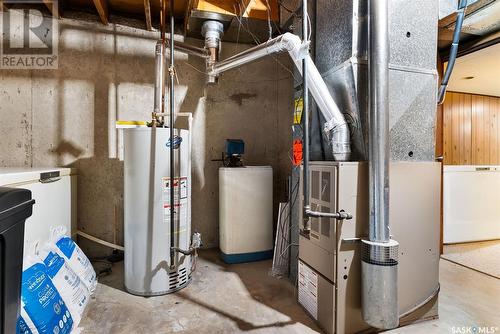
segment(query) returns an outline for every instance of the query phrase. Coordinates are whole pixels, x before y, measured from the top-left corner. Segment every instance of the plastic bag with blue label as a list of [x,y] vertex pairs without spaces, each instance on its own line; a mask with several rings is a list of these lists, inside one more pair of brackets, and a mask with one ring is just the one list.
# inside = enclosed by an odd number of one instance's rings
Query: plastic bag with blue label
[[95,290],[97,283],[96,274],[89,259],[74,241],[70,237],[66,235],[66,230],[63,226],[51,229],[51,237],[47,245],[48,248],[64,258],[69,266],[80,278],[87,287],[91,293]]
[[21,315],[18,321],[17,332],[21,334],[43,334],[47,333],[56,334],[64,334],[71,333],[73,326],[73,319],[67,307],[47,273],[47,269],[45,265],[29,256],[24,259],[22,279],[21,298]]
[[47,273],[64,301],[72,316],[75,328],[79,323],[90,298],[90,293],[86,285],[82,282],[80,278],[71,268],[66,262],[66,260],[48,247],[44,247],[39,254],[39,258],[43,261],[47,268]]

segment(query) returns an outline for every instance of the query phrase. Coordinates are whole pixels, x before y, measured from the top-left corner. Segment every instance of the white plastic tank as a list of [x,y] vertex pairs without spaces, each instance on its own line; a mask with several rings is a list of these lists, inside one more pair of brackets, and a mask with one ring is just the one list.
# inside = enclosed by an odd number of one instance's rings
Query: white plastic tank
[[249,166],[236,168],[223,167],[219,169],[219,241],[222,259],[227,263],[237,263],[262,260],[271,258],[273,254],[273,172],[271,166]]
[[[149,296],[165,294],[181,289],[189,283],[191,274],[191,257],[176,252],[176,265],[174,270],[170,269],[170,165],[170,128],[156,128],[140,127],[124,129],[124,201],[125,287],[128,292],[138,295]],[[173,184],[175,194],[174,207],[176,211],[175,228],[176,246],[186,250],[190,247],[191,223],[191,181],[190,138],[188,130],[174,129],[175,133],[175,176]]]

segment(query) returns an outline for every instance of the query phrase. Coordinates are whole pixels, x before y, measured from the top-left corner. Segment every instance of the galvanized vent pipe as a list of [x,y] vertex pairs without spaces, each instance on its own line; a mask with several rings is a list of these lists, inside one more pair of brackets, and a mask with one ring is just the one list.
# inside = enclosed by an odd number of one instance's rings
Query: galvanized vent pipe
[[164,113],[164,106],[163,102],[165,82],[164,74],[165,54],[165,49],[163,41],[159,40],[156,44],[155,51],[155,78],[154,97],[154,101],[153,122],[159,121],[159,120],[164,118],[157,115]]
[[390,329],[399,326],[398,296],[397,292],[398,256],[398,242],[390,239],[389,218],[389,111],[389,45],[388,22],[388,0],[369,0],[369,55],[368,59],[369,75],[369,97],[370,101],[369,126],[369,240],[362,240],[362,313],[364,321],[374,327],[382,329]]
[[[219,59],[220,48],[221,40],[224,30],[223,24],[221,22],[214,20],[208,20],[203,23],[201,32],[203,37],[205,38],[205,49],[207,50],[208,56],[206,62],[207,68],[211,68]],[[217,76],[211,75],[209,74],[207,78],[207,83],[212,84],[217,82]]]
[[174,191],[175,167],[174,142],[175,103],[175,93],[174,89],[175,85],[174,48],[174,23],[174,0],[170,0],[170,58],[169,75],[170,79],[169,90],[169,108],[170,113],[169,117],[170,135],[170,145],[169,149],[170,153],[170,193],[169,191],[170,199],[170,266],[172,269],[176,267],[175,258],[175,235],[176,237],[175,228],[175,195]]

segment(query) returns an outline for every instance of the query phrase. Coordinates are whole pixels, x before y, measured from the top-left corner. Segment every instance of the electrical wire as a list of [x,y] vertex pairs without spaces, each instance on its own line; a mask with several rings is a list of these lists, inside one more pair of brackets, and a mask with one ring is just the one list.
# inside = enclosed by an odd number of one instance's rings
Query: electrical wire
[[282,0],[278,0],[278,6],[282,7],[284,9],[288,12],[292,14],[294,16],[298,16],[296,12],[297,11],[294,11],[290,9],[284,5]]
[[312,33],[312,22],[310,18],[309,14],[308,12],[307,17],[309,29],[309,34],[307,40],[307,42],[310,42],[311,41]]

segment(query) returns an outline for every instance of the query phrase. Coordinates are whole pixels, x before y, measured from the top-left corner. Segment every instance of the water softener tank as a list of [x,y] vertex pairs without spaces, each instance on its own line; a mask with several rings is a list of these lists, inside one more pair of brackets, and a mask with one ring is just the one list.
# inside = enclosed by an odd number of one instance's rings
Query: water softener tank
[[[124,129],[124,199],[125,287],[127,291],[135,295],[152,296],[174,292],[184,287],[190,282],[192,256],[176,253],[174,267],[170,262],[170,211],[172,207],[170,201],[170,189],[173,185],[175,196],[174,204],[175,216],[175,247],[189,250],[191,230],[191,182],[190,137],[188,130],[174,129],[174,142],[170,143],[170,128],[161,128],[140,127]],[[170,180],[170,145],[174,146],[175,175],[174,180]]]
[[232,168],[224,167],[219,169],[219,241],[222,259],[227,263],[238,263],[262,260],[271,258],[273,253],[273,171],[271,166],[248,166]]

